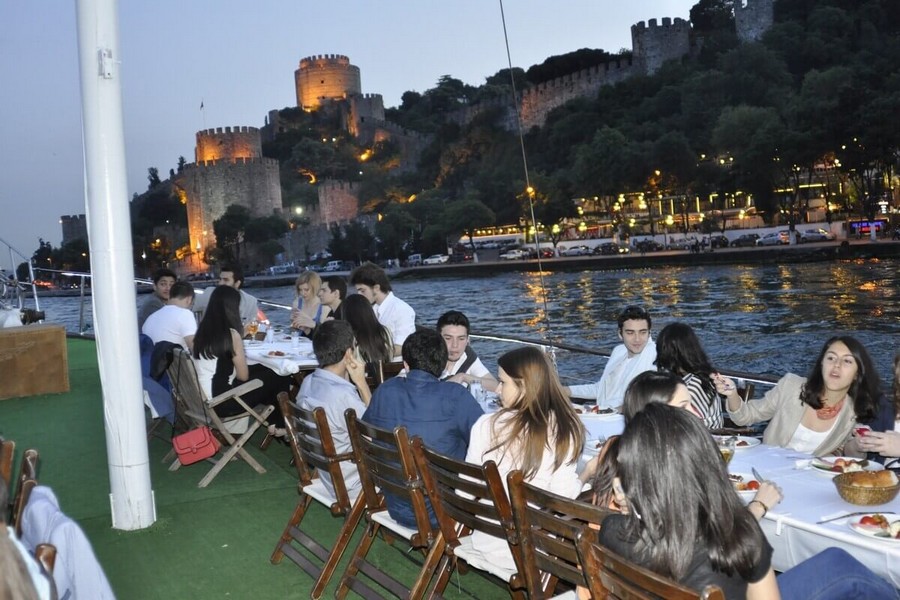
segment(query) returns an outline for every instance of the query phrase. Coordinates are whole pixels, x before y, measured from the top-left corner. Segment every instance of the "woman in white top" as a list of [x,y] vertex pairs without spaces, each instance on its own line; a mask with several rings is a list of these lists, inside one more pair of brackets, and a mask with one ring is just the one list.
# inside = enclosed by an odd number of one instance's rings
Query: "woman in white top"
[[326,320],[330,313],[330,308],[322,304],[318,297],[318,293],[321,286],[321,277],[314,271],[306,271],[299,276],[295,283],[296,295],[292,303],[291,320],[292,328],[299,329],[304,335],[309,335],[314,328]]
[[[590,479],[596,469],[596,459],[591,462],[580,475],[575,470],[584,442],[584,429],[547,357],[538,348],[526,347],[507,352],[498,359],[498,393],[502,407],[498,412],[480,417],[472,427],[466,461],[477,465],[493,459],[505,484],[508,472],[522,470],[528,483],[572,499],[581,492],[584,482]],[[493,563],[512,569],[516,569],[506,541],[477,532],[472,535],[472,547]]]
[[737,392],[733,381],[720,375],[714,375],[717,391],[727,396],[727,408],[732,421],[739,426],[770,420],[762,440],[767,444],[780,446],[820,456],[836,453],[855,454],[852,448],[845,448],[856,421],[869,422],[876,417],[880,384],[874,364],[862,344],[851,336],[834,336],[825,343],[807,379],[788,373],[762,399],[743,402]]

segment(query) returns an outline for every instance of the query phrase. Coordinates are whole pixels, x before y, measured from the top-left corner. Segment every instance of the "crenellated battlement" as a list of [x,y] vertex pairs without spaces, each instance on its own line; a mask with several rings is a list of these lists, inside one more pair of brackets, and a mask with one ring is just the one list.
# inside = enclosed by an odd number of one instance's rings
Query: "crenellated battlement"
[[774,21],[774,0],[738,0],[733,4],[736,32],[741,42],[750,42],[758,40],[772,25]]
[[360,71],[358,67],[351,64],[347,56],[335,54],[309,56],[301,60],[298,69],[294,72],[297,103],[298,107],[309,110],[316,110],[324,101],[345,99],[349,97],[361,95]]
[[371,100],[381,100],[383,103],[383,95],[376,93],[365,93],[359,95],[362,99]]
[[346,66],[350,65],[350,61],[349,56],[337,54],[323,54],[319,55],[313,55],[301,59],[299,63],[299,68],[302,69],[309,68],[315,66],[337,65]]
[[184,169],[194,169],[206,167],[214,167],[224,165],[248,165],[257,164],[266,165],[270,167],[277,167],[279,164],[277,159],[262,157],[238,157],[233,159],[220,159],[200,161],[196,163],[190,163],[185,165]]
[[558,88],[571,86],[586,80],[610,78],[618,82],[620,73],[625,72],[630,76],[633,65],[633,59],[629,58],[612,61],[544,82],[526,89],[523,93],[523,97],[530,95],[540,95],[546,92],[552,92]]
[[672,60],[679,60],[690,52],[691,23],[681,18],[672,19],[665,16],[659,25],[656,19],[651,19],[645,23],[641,21],[631,27],[633,53],[636,65],[640,67],[645,74],[653,74],[666,62]]
[[262,156],[261,136],[259,128],[246,126],[231,126],[214,128],[198,131],[195,137],[196,141],[195,150],[195,162],[200,163],[221,160],[231,160],[257,158]]
[[237,126],[227,127],[212,128],[198,131],[196,135],[198,139],[202,136],[208,136],[212,137],[215,136],[228,135],[236,133],[254,133],[259,134],[259,128],[250,126]]
[[326,179],[319,182],[318,185],[320,192],[320,197],[323,191],[324,192],[335,190],[345,192],[357,192],[360,188],[360,182],[353,182],[338,180]]

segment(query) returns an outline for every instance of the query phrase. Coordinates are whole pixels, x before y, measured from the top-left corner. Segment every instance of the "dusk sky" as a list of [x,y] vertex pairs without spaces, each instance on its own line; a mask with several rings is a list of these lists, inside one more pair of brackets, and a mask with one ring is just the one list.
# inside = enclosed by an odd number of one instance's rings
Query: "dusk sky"
[[[156,166],[164,179],[181,155],[192,163],[195,132],[205,128],[242,125],[262,127],[267,111],[296,105],[293,74],[301,58],[318,54],[344,54],[360,69],[363,93],[382,93],[386,107],[397,106],[404,91],[425,92],[444,74],[476,86],[507,65],[499,3],[491,0],[310,2],[305,0],[258,0],[252,3],[227,0],[129,0],[119,3],[123,95],[129,195],[147,190],[147,168]],[[0,227],[0,238],[30,257],[41,237],[58,247],[61,241],[60,215],[85,213],[80,97],[74,0],[4,0],[0,14],[4,26],[0,32]],[[513,65],[525,69],[550,57],[582,48],[598,48],[612,52],[631,47],[630,26],[638,21],[672,16],[687,19],[695,0],[650,0],[628,2],[601,0],[508,0],[504,3]],[[9,257],[3,247],[0,266],[9,268]]]

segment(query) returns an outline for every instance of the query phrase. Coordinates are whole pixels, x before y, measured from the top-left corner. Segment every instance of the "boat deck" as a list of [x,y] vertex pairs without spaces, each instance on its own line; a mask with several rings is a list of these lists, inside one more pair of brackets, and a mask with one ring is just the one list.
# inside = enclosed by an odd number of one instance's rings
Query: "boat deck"
[[[153,527],[130,533],[111,529],[108,475],[102,401],[95,342],[70,338],[68,348],[71,392],[0,401],[0,434],[17,442],[17,452],[32,447],[40,451],[39,483],[50,486],[58,496],[62,510],[78,522],[86,532],[118,598],[127,599],[307,597],[313,581],[289,560],[273,566],[268,560],[297,502],[297,481],[288,446],[273,443],[264,453],[258,449],[258,436],[249,450],[268,471],[260,476],[242,461],[230,465],[205,489],[196,488],[207,462],[170,472],[161,461],[171,445],[155,437],[149,443],[150,467],[158,518]],[[502,597],[504,591],[472,573],[456,580],[447,588],[447,598]],[[392,572],[409,571],[399,577],[409,583],[416,572],[415,565],[400,556],[405,547],[387,548],[379,544],[372,551],[378,563],[391,561]],[[315,502],[312,513],[304,520],[304,525],[315,524],[314,535],[323,540],[335,538],[340,522]],[[324,596],[332,598],[336,576]]]

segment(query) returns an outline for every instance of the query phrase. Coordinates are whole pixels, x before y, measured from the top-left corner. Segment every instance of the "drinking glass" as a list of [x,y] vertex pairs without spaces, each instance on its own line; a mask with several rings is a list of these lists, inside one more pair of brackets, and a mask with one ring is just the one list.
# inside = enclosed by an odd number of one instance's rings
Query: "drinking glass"
[[293,351],[299,349],[299,340],[300,338],[299,331],[293,328],[290,333],[290,337],[291,347]]
[[247,325],[247,333],[250,337],[251,340],[255,340],[259,328],[259,324],[257,320],[251,320]]
[[733,457],[735,452],[735,446],[736,440],[732,435],[728,437],[717,437],[716,440],[718,448],[723,460],[727,466]]

